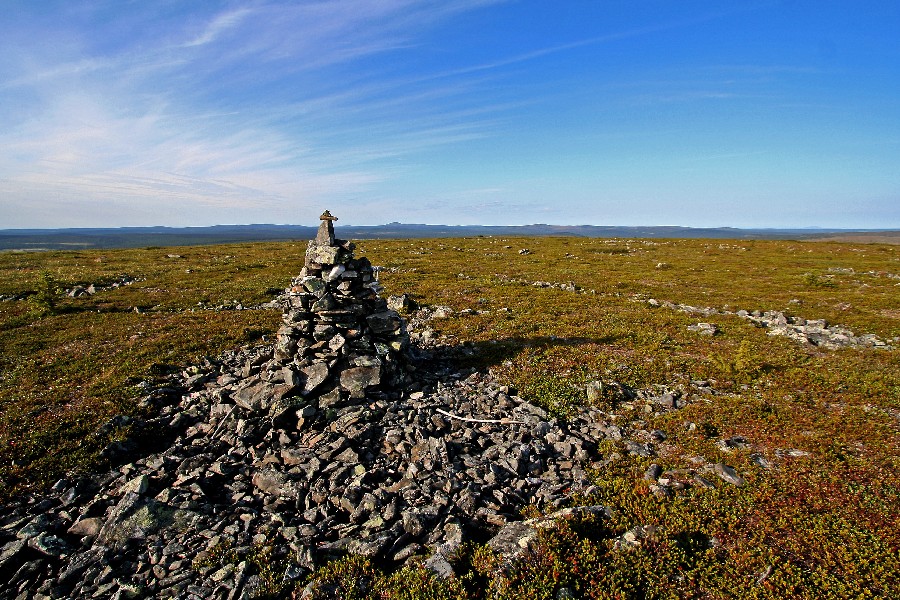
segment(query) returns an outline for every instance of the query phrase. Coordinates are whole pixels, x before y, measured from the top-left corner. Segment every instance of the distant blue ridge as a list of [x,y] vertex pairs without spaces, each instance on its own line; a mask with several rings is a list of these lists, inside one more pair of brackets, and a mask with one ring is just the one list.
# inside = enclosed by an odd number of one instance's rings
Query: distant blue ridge
[[[264,241],[308,240],[315,236],[316,227],[293,225],[253,224],[249,225],[220,225],[204,227],[166,227],[162,226],[107,228],[18,229],[0,230],[0,250],[67,250],[146,247],[151,246],[185,246]],[[391,223],[377,226],[340,226],[336,228],[339,236],[346,239],[389,239],[491,236],[528,237],[541,236],[565,236],[599,238],[671,238],[751,240],[756,239],[785,239],[808,240],[839,234],[861,233],[870,234],[882,232],[896,234],[898,230],[827,229],[814,228],[780,229],[700,228],[673,226],[601,226],[583,225],[571,226],[540,224],[517,226],[457,226]]]

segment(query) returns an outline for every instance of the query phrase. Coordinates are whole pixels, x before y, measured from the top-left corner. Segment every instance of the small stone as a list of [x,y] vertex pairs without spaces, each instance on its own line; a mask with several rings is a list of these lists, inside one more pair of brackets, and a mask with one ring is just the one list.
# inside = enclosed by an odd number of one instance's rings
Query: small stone
[[87,536],[94,536],[98,535],[103,525],[103,519],[94,517],[77,520],[67,531],[70,535]]
[[441,554],[435,554],[423,562],[423,567],[433,572],[439,577],[443,579],[449,579],[455,575],[455,571],[449,561]]
[[750,460],[756,465],[761,468],[766,469],[771,469],[772,467],[771,463],[763,455],[756,453],[750,455]]
[[715,324],[702,322],[687,327],[688,331],[693,331],[701,334],[702,335],[713,336],[718,333],[719,329]]
[[695,475],[693,478],[694,482],[699,486],[703,488],[710,489],[715,489],[715,484],[700,475]]
[[133,492],[140,495],[145,494],[149,487],[150,479],[147,475],[141,475],[131,480],[122,486],[121,491],[124,493]]
[[644,479],[648,481],[656,481],[662,473],[662,469],[659,465],[654,463],[648,468],[644,475]]
[[603,399],[602,392],[603,386],[601,381],[592,381],[586,384],[586,396],[589,405],[599,405]]
[[721,479],[731,484],[739,487],[745,485],[745,480],[740,476],[739,476],[734,468],[727,465],[724,463],[720,462],[715,464],[714,471]]

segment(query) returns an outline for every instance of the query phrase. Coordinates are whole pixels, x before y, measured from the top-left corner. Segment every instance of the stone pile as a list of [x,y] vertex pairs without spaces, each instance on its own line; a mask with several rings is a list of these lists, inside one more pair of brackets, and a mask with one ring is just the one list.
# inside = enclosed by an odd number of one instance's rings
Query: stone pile
[[304,267],[282,298],[285,311],[275,347],[274,358],[282,367],[278,375],[270,378],[269,382],[242,395],[251,399],[271,395],[273,381],[282,380],[274,395],[278,397],[298,391],[305,399],[319,398],[320,405],[334,405],[343,400],[364,398],[367,391],[381,386],[396,387],[403,382],[402,355],[410,343],[404,322],[397,311],[389,309],[386,300],[379,298],[380,288],[373,268],[367,258],[353,258],[353,242],[335,239],[333,223],[336,219],[326,210],[316,238],[309,243]]
[[[284,577],[296,579],[330,557],[353,551],[386,564],[401,564],[414,557],[432,553],[428,566],[445,575],[453,573],[449,558],[462,541],[487,541],[507,523],[518,521],[523,508],[551,509],[567,505],[570,493],[589,487],[586,470],[595,464],[596,441],[606,436],[607,425],[586,415],[563,425],[485,375],[460,373],[447,363],[420,360],[408,390],[381,391],[342,406],[318,407],[307,403],[288,419],[275,401],[251,403],[242,396],[253,371],[281,368],[271,346],[231,353],[181,375],[170,387],[148,393],[145,404],[162,405],[150,420],[116,418],[107,429],[126,426],[144,439],[170,435],[163,450],[144,456],[130,443],[112,445],[111,455],[129,462],[106,475],[60,480],[49,493],[5,506],[0,525],[0,594],[1,598],[126,597],[233,598],[252,596],[262,583],[251,562],[252,554],[268,547],[269,560],[292,562]],[[206,560],[226,546],[233,552],[233,564]]]
[[[65,295],[72,298],[81,298],[93,296],[94,294],[129,285],[144,280],[141,278],[134,277],[127,275],[121,275],[112,280],[101,283],[94,283],[82,285],[76,285],[69,289],[64,290]],[[0,294],[0,302],[5,301],[11,301],[24,300],[36,293],[32,290],[5,295]]]
[[866,334],[856,335],[851,329],[838,325],[830,325],[823,319],[806,319],[794,316],[788,316],[779,311],[751,311],[739,310],[735,314],[740,317],[746,319],[760,327],[766,328],[768,335],[784,336],[799,342],[830,349],[835,349],[851,347],[862,348],[873,348],[887,350],[893,350],[891,345],[873,334]]

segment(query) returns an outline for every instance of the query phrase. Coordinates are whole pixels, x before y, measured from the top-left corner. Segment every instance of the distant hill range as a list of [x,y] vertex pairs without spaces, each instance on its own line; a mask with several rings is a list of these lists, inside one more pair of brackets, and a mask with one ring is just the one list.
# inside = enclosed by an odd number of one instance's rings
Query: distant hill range
[[[751,240],[756,239],[776,239],[900,243],[900,230],[780,229],[697,228],[670,226],[625,227],[615,226],[566,226],[541,224],[518,226],[452,226],[392,223],[378,226],[337,226],[337,236],[347,239],[389,239],[497,236],[511,237],[564,236],[602,238],[694,238]],[[164,246],[184,246],[263,241],[308,240],[315,236],[316,228],[307,226],[255,224],[181,228],[153,227],[48,229],[22,229],[0,230],[0,250],[14,251],[68,250]]]

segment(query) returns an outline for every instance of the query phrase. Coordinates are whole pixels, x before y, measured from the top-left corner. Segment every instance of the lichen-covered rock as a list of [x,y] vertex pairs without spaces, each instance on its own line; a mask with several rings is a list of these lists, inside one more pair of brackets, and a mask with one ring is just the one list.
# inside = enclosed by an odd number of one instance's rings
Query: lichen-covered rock
[[379,366],[361,366],[357,367],[353,367],[343,371],[340,376],[340,384],[342,389],[348,392],[353,399],[364,398],[367,389],[377,386],[380,382],[381,375]]

